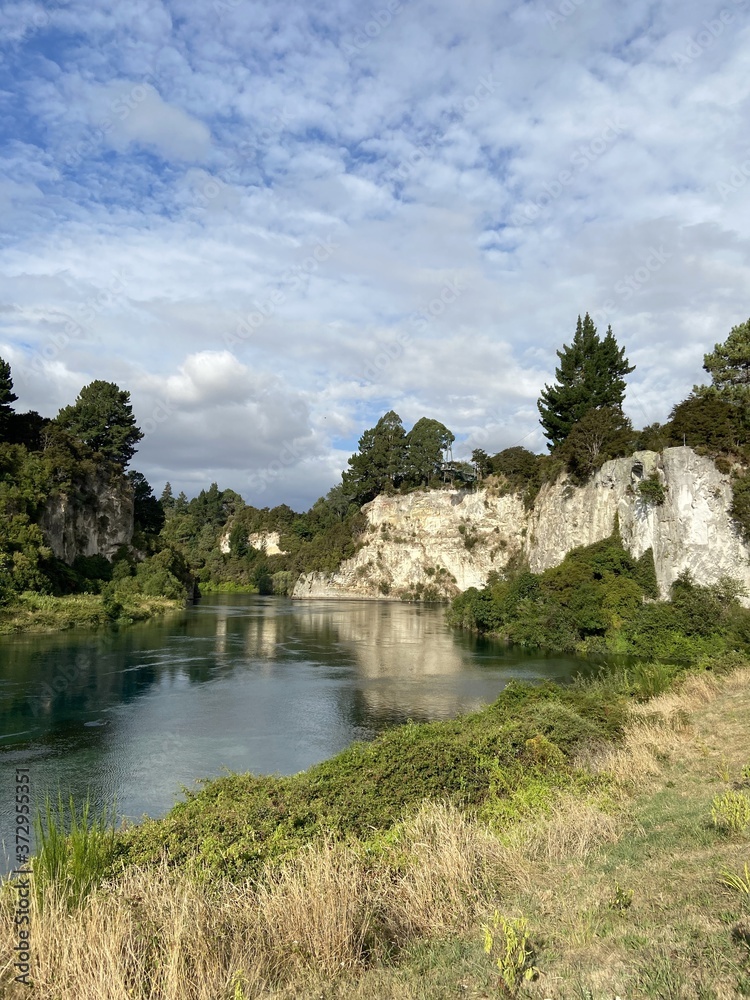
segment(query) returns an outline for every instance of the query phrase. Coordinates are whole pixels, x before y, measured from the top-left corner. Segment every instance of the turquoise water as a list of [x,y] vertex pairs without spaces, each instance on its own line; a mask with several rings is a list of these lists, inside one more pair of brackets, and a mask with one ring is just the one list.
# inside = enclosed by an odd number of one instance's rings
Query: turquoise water
[[182,786],[193,787],[198,779],[232,771],[292,774],[396,723],[448,718],[492,702],[510,678],[565,680],[592,667],[588,660],[508,648],[500,643],[453,632],[444,624],[444,608],[386,602],[293,602],[284,598],[243,595],[209,595],[194,607],[166,619],[112,632],[0,637],[0,868],[12,843],[15,766],[29,767],[34,795],[72,793],[80,801],[89,790],[96,803],[117,801],[118,813],[132,819],[163,814],[179,799]]

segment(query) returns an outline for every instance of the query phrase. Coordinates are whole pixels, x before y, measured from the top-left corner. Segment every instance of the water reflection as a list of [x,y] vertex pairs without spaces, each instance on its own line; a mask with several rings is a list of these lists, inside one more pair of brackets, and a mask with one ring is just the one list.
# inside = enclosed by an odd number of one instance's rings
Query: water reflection
[[[578,658],[529,655],[447,630],[443,609],[393,603],[335,602],[293,603],[285,599],[213,594],[197,607],[166,620],[110,633],[2,638],[0,642],[0,765],[4,789],[11,789],[15,765],[30,766],[37,796],[59,787],[81,798],[89,787],[96,801],[117,800],[121,813],[136,818],[145,812],[156,816],[171,806],[182,784],[191,786],[198,777],[220,774],[223,769],[291,773],[333,754],[356,739],[371,737],[385,726],[403,721],[449,717],[493,700],[511,677],[564,679],[588,664]],[[9,794],[0,801],[0,838],[9,843],[11,824]]]

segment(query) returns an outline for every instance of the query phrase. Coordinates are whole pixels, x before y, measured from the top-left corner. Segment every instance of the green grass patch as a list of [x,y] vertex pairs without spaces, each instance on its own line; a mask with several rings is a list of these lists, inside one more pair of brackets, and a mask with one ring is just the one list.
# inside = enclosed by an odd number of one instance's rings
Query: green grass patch
[[21,632],[51,632],[75,629],[95,629],[144,621],[184,607],[184,602],[160,597],[149,597],[141,595],[119,596],[117,602],[98,594],[82,594],[57,597],[33,592],[25,592],[17,597],[11,605],[0,608],[0,634],[11,634]]
[[97,886],[112,863],[115,845],[114,808],[103,807],[98,813],[92,811],[89,797],[78,810],[71,796],[66,806],[60,793],[55,804],[48,795],[43,806],[37,809],[34,819],[35,838],[37,852],[33,865],[33,883],[39,908],[43,907],[49,889],[70,908],[80,905],[91,890]]

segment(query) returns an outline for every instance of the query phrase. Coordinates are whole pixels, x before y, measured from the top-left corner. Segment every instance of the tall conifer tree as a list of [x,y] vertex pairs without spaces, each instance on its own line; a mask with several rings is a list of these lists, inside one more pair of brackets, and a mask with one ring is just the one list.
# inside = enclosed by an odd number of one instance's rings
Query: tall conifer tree
[[538,402],[541,422],[551,450],[565,441],[573,426],[591,410],[610,407],[621,411],[626,387],[624,376],[635,370],[624,356],[624,348],[619,348],[610,326],[603,340],[599,336],[592,319],[587,312],[583,320],[579,315],[573,341],[556,352],[560,362],[556,370],[556,382],[553,386],[545,385]]
[[18,398],[13,392],[13,381],[11,375],[11,369],[9,364],[0,357],[0,441],[6,437],[9,424],[12,418],[13,410],[12,405]]

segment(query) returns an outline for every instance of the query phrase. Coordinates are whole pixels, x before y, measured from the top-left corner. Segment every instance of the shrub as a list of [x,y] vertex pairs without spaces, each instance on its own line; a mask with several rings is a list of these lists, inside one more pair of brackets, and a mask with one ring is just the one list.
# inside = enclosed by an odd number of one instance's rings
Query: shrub
[[530,981],[538,976],[539,971],[533,964],[534,951],[529,942],[528,933],[528,921],[524,918],[506,918],[495,911],[490,924],[483,925],[484,941],[484,950],[491,958],[499,973],[501,991],[509,998],[517,997],[524,981]]
[[653,471],[648,478],[640,482],[638,486],[638,493],[645,503],[652,506],[660,506],[665,503],[666,497],[664,487],[660,480],[658,473]]
[[745,792],[728,790],[723,795],[714,797],[711,811],[712,821],[716,827],[730,834],[736,834],[743,833],[750,824],[750,798]]

